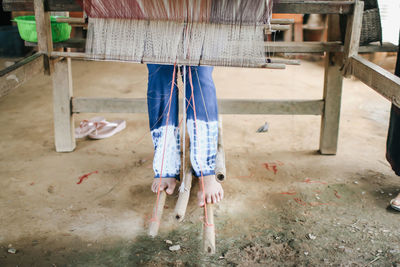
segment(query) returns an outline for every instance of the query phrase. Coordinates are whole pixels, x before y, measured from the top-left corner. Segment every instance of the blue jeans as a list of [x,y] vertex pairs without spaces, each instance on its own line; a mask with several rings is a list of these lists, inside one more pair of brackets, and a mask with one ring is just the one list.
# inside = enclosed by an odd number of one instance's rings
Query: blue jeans
[[[147,64],[149,74],[147,98],[148,100],[148,110],[151,134],[154,146],[154,152],[153,169],[156,177],[171,178],[173,177],[179,179],[180,168],[181,164],[180,153],[179,112],[179,101],[178,97],[179,93],[176,84],[178,68],[175,69],[175,83],[172,89],[172,97],[171,94],[171,87],[174,70],[174,66],[169,65]],[[189,67],[186,67],[186,101],[185,107],[187,110],[187,127],[190,140],[190,159],[194,173],[197,177],[211,175],[215,174],[215,160],[217,151],[218,137],[218,109],[217,104],[216,91],[212,76],[213,67],[202,66],[200,67],[190,67],[193,87],[193,98],[190,82]]]

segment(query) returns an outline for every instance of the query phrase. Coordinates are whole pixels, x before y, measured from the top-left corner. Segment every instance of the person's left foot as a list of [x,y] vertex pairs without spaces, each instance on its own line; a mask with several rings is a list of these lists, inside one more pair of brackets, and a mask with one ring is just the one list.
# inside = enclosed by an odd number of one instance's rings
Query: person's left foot
[[200,177],[199,184],[200,182],[198,196],[199,206],[204,206],[204,200],[205,200],[207,204],[216,203],[220,202],[223,199],[224,193],[223,189],[220,183],[216,181],[214,174],[209,176],[205,176],[203,177],[204,189],[204,195],[203,193],[202,182]]
[[395,197],[397,198],[394,198],[391,202],[391,204],[396,206],[400,206],[400,194],[399,194]]

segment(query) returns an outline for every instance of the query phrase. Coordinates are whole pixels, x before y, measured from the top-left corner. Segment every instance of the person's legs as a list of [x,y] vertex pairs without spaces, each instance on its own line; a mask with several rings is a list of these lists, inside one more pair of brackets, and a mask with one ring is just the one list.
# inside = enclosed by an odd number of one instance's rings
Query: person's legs
[[203,179],[204,185],[204,196],[203,193],[202,184],[200,185],[199,198],[199,204],[204,206],[204,198],[209,203],[216,203],[223,199],[223,190],[221,185],[215,180],[215,164],[218,142],[218,107],[215,86],[212,77],[213,67],[201,66],[203,67],[187,67],[186,90],[186,98],[190,99],[187,111],[187,127],[190,140],[190,157],[193,170],[196,176]]
[[[178,124],[178,89],[176,85],[177,67],[174,74],[174,66],[170,65],[166,65],[148,64],[148,89],[147,93],[148,109],[150,127],[154,148],[153,170],[156,175],[151,188],[153,192],[157,192],[160,179],[162,176],[160,189],[163,190],[165,189],[168,194],[172,194],[176,185],[176,179],[179,179],[180,167],[180,140]],[[174,84],[171,83],[174,79]]]

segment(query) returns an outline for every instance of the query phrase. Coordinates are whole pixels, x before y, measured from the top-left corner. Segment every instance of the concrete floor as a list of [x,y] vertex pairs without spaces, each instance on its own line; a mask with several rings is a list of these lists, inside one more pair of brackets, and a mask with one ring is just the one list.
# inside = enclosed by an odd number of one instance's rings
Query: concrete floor
[[[79,140],[74,153],[55,153],[53,144],[52,91],[50,77],[39,76],[0,99],[0,262],[1,266],[125,266],[145,265],[149,266],[218,265],[277,266],[365,265],[388,266],[400,263],[400,236],[398,225],[399,214],[386,208],[390,200],[400,189],[400,180],[393,173],[385,159],[385,146],[390,104],[376,93],[358,81],[351,79],[345,80],[344,85],[338,154],[334,156],[322,156],[317,153],[319,142],[320,116],[253,116],[233,115],[223,116],[228,177],[224,185],[226,197],[216,209],[217,253],[210,258],[200,253],[201,221],[202,213],[192,197],[185,221],[177,226],[170,218],[177,196],[168,197],[159,237],[153,240],[145,236],[155,197],[149,190],[152,179],[152,144],[148,129],[147,115],[134,114],[103,114],[108,120],[124,119],[128,122],[126,130],[106,140]],[[215,68],[214,75],[218,97],[225,98],[305,99],[322,97],[323,71],[321,62],[312,63],[304,61],[301,66],[289,66],[287,70],[257,70],[230,68]],[[97,62],[73,62],[74,91],[76,96],[117,97],[146,97],[147,70],[143,65]],[[180,251],[170,253],[166,239],[182,246]],[[268,133],[256,133],[257,129],[267,121],[270,127]],[[77,185],[80,176],[93,171],[99,171]],[[96,114],[80,114],[75,117],[77,123]],[[393,68],[394,58],[388,59],[387,64],[389,69]],[[9,247],[17,249],[17,254],[6,253]],[[276,174],[265,164],[278,166]]]

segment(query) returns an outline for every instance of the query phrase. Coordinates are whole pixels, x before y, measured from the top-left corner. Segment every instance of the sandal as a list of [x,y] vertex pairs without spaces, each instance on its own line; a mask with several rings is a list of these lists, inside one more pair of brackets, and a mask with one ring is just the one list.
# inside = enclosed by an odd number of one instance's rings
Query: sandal
[[99,122],[95,123],[96,129],[88,135],[89,138],[94,139],[102,139],[110,137],[121,131],[126,128],[126,121],[122,120],[117,120],[112,122],[104,121]]
[[75,128],[75,138],[83,138],[87,136],[91,133],[96,130],[96,124],[100,123],[101,122],[105,122],[105,118],[103,117],[95,117],[89,120],[84,120],[80,122],[79,127]]

